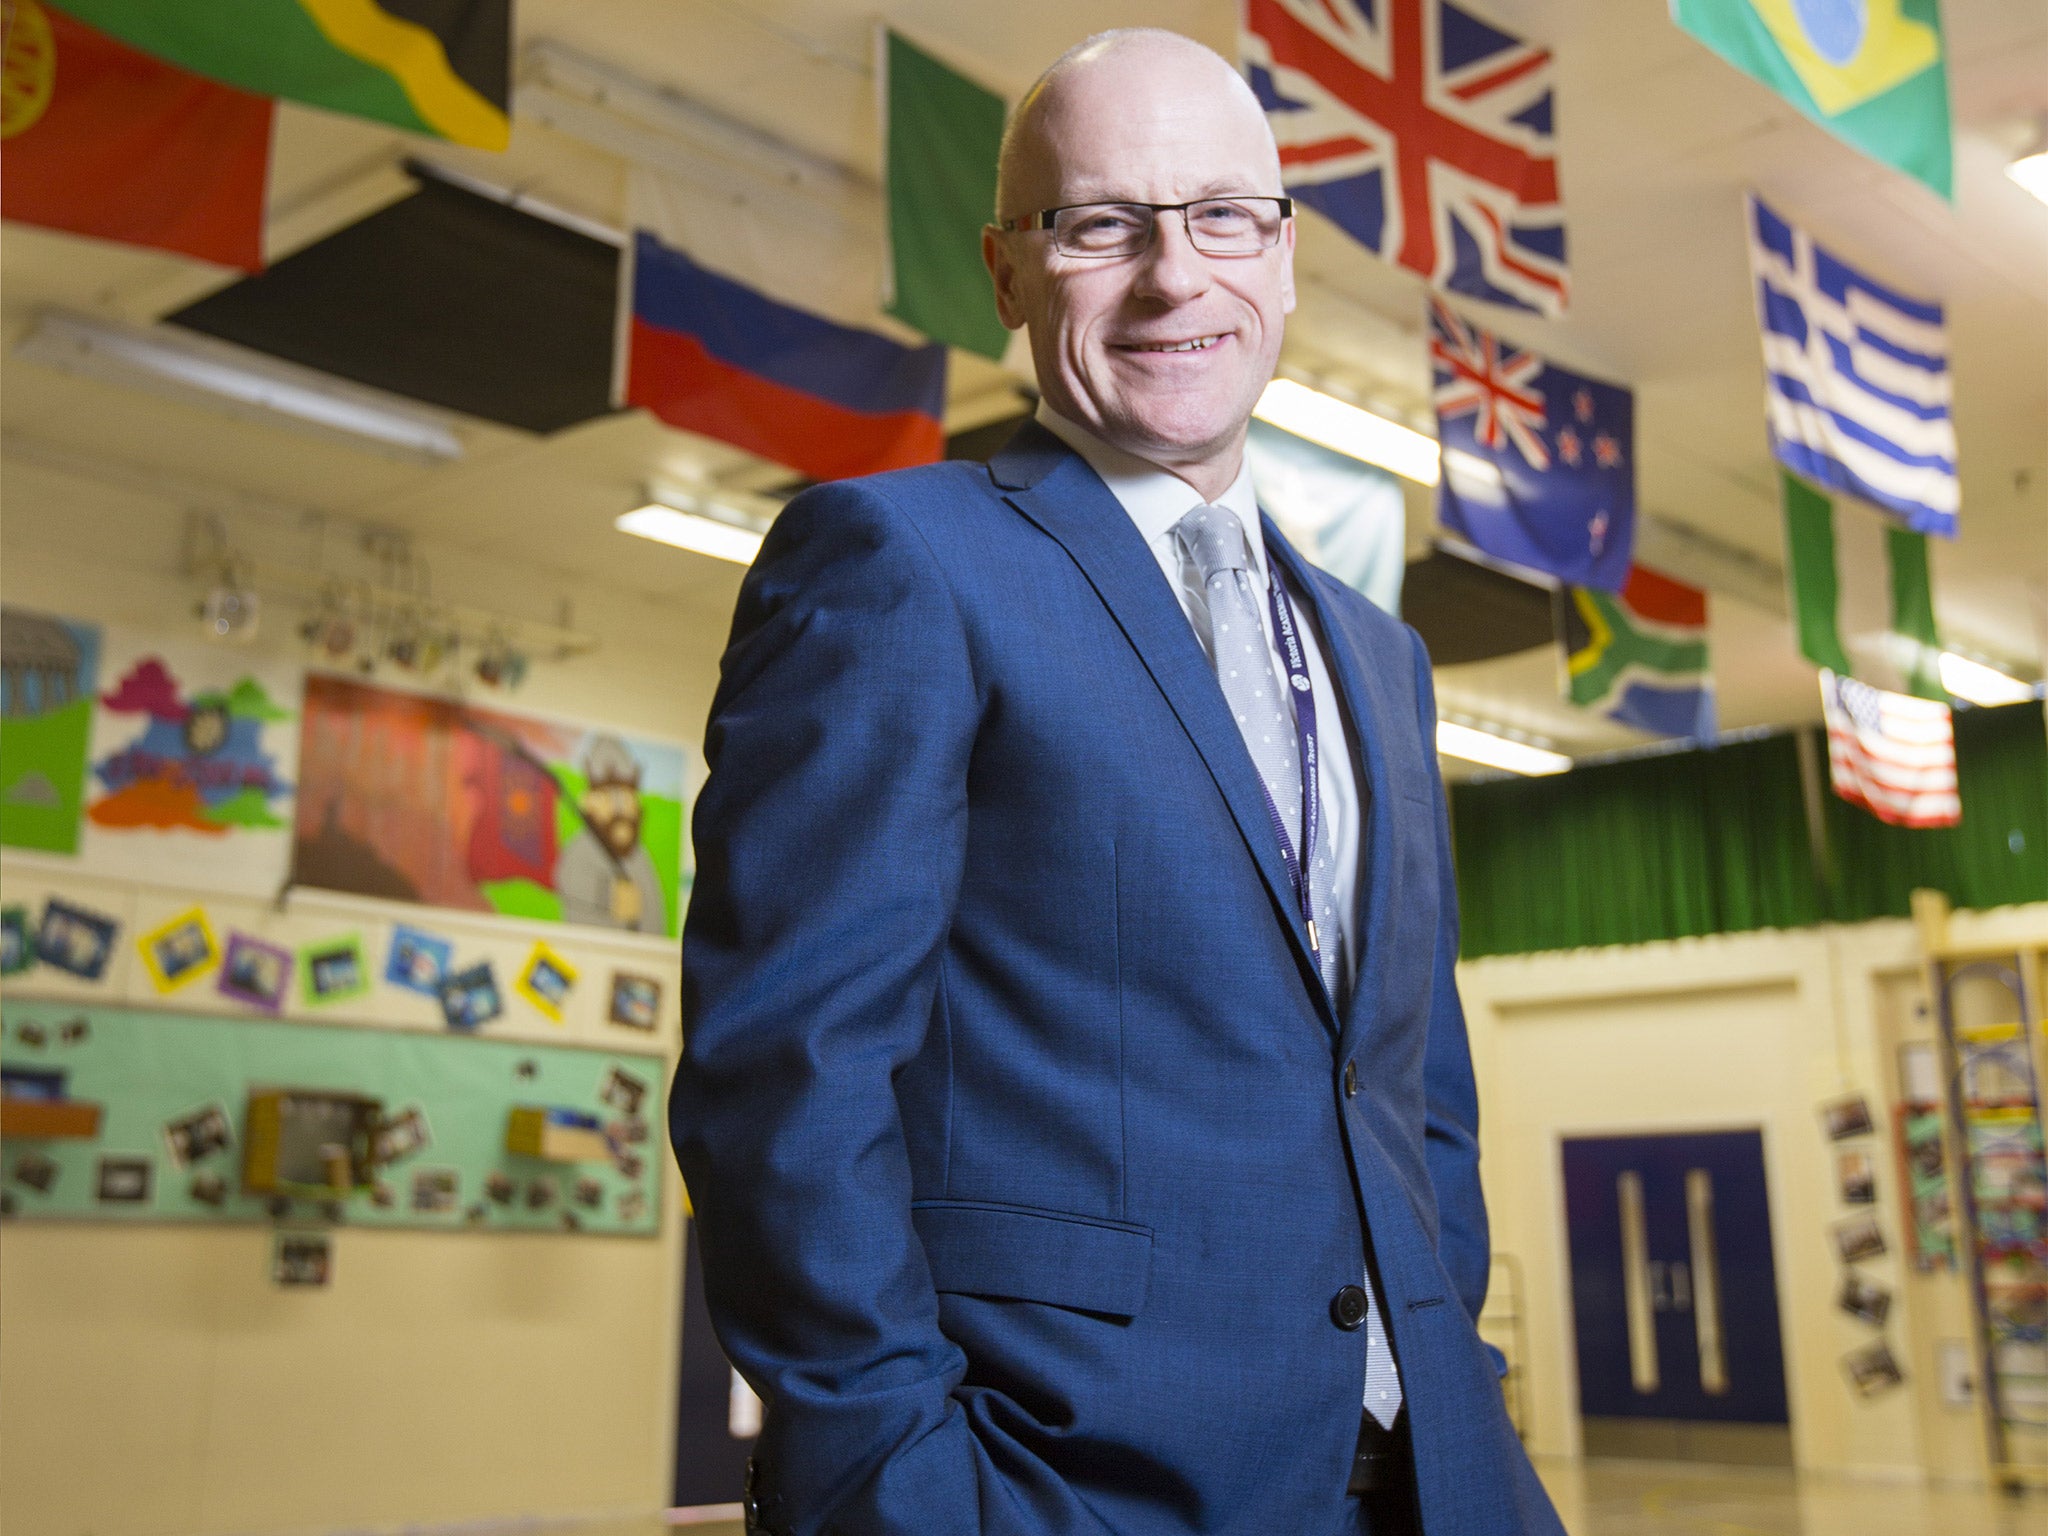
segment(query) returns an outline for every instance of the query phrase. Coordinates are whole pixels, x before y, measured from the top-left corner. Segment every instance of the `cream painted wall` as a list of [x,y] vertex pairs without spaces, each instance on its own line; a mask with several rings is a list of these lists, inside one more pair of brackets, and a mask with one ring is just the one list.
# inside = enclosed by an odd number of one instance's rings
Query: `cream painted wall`
[[[212,1536],[655,1509],[667,1503],[682,1255],[679,1184],[663,1155],[666,1195],[660,1239],[340,1228],[333,1285],[324,1291],[274,1290],[268,1280],[270,1234],[263,1228],[8,1223],[0,1235],[0,1518],[10,1536]],[[427,543],[440,597],[551,618],[565,595],[603,647],[590,658],[540,665],[507,706],[689,743],[691,786],[727,615],[590,590],[531,566]],[[0,593],[7,602],[190,643],[195,586],[177,574],[185,501],[5,460],[6,510],[0,529]],[[84,882],[59,859],[12,855],[0,867],[7,898],[35,900],[45,887],[91,890],[99,904],[153,913],[182,893]],[[308,927],[389,919],[376,905],[298,892],[281,912],[239,911],[237,925],[289,938]],[[498,955],[501,976],[540,931],[532,925],[436,912],[433,925]],[[237,540],[298,549],[305,533],[288,521],[235,507],[230,524]],[[673,1014],[674,941],[595,935],[586,939],[668,975]],[[336,1021],[372,1028],[432,1027],[401,1001],[336,1009]],[[514,1018],[507,1032],[625,1046],[608,1024],[578,1015],[563,1029]],[[272,611],[251,660],[293,660],[292,613]]]
[[[1932,1035],[1914,932],[1906,922],[1765,933],[1469,962],[1459,972],[1481,1090],[1483,1167],[1496,1249],[1519,1257],[1526,1273],[1532,1449],[1569,1456],[1581,1449],[1559,1144],[1566,1136],[1760,1128],[1764,1141],[1795,1459],[1804,1468],[1877,1477],[1982,1479],[1986,1466],[1977,1410],[1943,1405],[1934,1371],[1938,1340],[1969,1338],[1968,1296],[1957,1274],[1915,1275],[1900,1251],[1903,1221],[1888,1109],[1898,1096],[1896,1045]],[[1862,1268],[1896,1293],[1887,1334],[1909,1377],[1904,1389],[1859,1400],[1843,1375],[1839,1357],[1875,1334],[1834,1305],[1841,1271],[1828,1237],[1832,1222],[1851,1213],[1836,1196],[1833,1152],[1817,1116],[1822,1100],[1860,1090],[1880,1118],[1879,1211],[1891,1251]],[[1955,916],[1957,943],[2041,941],[2048,932],[2048,905]]]

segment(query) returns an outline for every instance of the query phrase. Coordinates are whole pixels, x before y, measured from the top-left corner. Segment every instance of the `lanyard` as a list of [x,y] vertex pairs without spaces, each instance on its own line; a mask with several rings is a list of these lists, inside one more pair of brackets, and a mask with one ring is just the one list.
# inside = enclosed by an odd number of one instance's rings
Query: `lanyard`
[[1261,788],[1279,841],[1282,858],[1300,905],[1309,945],[1321,969],[1321,951],[1306,860],[1315,850],[1320,819],[1318,733],[1313,687],[1292,604],[1274,572],[1269,571],[1269,598],[1280,652],[1295,707],[1293,713],[1298,740],[1303,792],[1303,853],[1298,855],[1270,791],[1260,775]]

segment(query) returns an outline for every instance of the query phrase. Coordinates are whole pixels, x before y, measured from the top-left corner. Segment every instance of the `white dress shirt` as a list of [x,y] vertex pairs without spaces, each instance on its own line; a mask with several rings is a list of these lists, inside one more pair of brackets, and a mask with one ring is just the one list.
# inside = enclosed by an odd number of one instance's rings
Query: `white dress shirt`
[[[1181,517],[1205,502],[1200,493],[1178,475],[1112,446],[1040,401],[1035,419],[1085,459],[1127,512],[1146,542],[1214,666],[1205,589],[1174,530]],[[1338,925],[1336,962],[1341,994],[1348,996],[1358,968],[1359,880],[1362,831],[1358,778],[1347,717],[1330,677],[1314,615],[1292,591],[1315,701],[1318,731],[1324,738],[1319,767],[1319,799],[1335,862],[1333,896]],[[1244,528],[1253,584],[1263,598],[1267,577],[1266,550],[1248,461],[1216,504],[1235,512]],[[1262,603],[1259,612],[1276,681],[1287,674]]]

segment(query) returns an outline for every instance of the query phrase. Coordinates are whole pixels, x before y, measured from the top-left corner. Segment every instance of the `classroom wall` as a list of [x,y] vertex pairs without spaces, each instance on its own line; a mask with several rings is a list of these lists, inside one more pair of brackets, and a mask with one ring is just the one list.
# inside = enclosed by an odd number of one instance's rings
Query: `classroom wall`
[[[324,1290],[279,1290],[269,1283],[271,1233],[263,1226],[8,1222],[0,1232],[0,1518],[11,1536],[215,1536],[657,1509],[667,1504],[681,1265],[680,1189],[658,1134],[651,1148],[664,1176],[660,1238],[336,1228],[333,1283]],[[691,794],[703,771],[697,753],[731,598],[671,606],[600,590],[532,565],[427,542],[438,597],[553,620],[564,596],[602,646],[591,657],[536,665],[524,689],[478,702],[688,743]],[[198,640],[191,606],[201,584],[179,575],[186,493],[162,494],[9,457],[0,545],[0,595],[7,602],[189,647]],[[669,984],[658,1071],[665,1077],[675,1046],[675,941],[295,892],[280,906],[237,895],[208,898],[240,926],[280,935],[412,919],[497,956],[500,978],[539,935],[663,974]],[[12,902],[63,889],[139,919],[188,895],[175,887],[80,874],[61,858],[10,851],[0,862],[0,893]],[[236,540],[288,559],[308,542],[288,511],[230,502],[225,513]],[[559,1027],[516,1014],[501,1028],[516,1036],[629,1049],[617,1028],[580,1014]],[[238,654],[260,669],[296,667],[295,613],[267,607],[261,641]],[[434,1028],[430,1014],[387,997],[336,1009],[335,1021],[361,1028]],[[110,985],[151,1005],[233,1012],[199,995],[158,999],[132,974]],[[69,984],[40,971],[8,984],[10,997]]]
[[[1763,1132],[1795,1462],[1802,1468],[1877,1478],[1983,1480],[1987,1471],[1979,1410],[1944,1403],[1935,1372],[1939,1341],[1971,1338],[1968,1293],[1959,1272],[1916,1273],[1902,1252],[1903,1214],[1891,1139],[1899,1044],[1935,1037],[1922,964],[1911,923],[1887,922],[1478,960],[1458,971],[1481,1090],[1483,1167],[1496,1249],[1521,1260],[1528,1335],[1528,1437],[1536,1453],[1574,1456],[1581,1450],[1560,1154],[1563,1137],[1758,1128]],[[1818,1115],[1823,1100],[1863,1092],[1878,1123],[1879,1212],[1890,1251],[1859,1267],[1895,1292],[1886,1333],[1907,1377],[1903,1388],[1865,1400],[1852,1391],[1839,1359],[1876,1332],[1835,1307],[1841,1268],[1830,1242],[1829,1225],[1854,1212],[1838,1200],[1833,1152]],[[2048,936],[2048,904],[1955,915],[1957,944],[2039,942]]]

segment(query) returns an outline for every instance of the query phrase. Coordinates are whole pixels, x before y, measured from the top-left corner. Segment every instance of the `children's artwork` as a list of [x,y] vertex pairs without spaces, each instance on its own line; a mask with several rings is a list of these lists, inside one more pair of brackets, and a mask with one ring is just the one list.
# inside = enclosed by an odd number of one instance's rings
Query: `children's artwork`
[[442,983],[441,998],[444,1016],[449,1028],[466,1031],[474,1030],[500,1016],[505,1008],[491,963],[484,960],[450,976]]
[[1878,1219],[1874,1215],[1864,1214],[1835,1224],[1833,1231],[1834,1242],[1843,1263],[1853,1263],[1881,1255],[1888,1250]]
[[95,1184],[95,1198],[102,1205],[148,1204],[153,1196],[155,1165],[154,1158],[138,1156],[104,1156],[98,1160]]
[[1910,1256],[1916,1269],[1924,1273],[1953,1266],[1957,1255],[1947,1174],[1942,1108],[1939,1103],[1909,1101],[1900,1105],[1897,1120]]
[[239,932],[230,932],[216,986],[222,995],[270,1013],[280,1012],[287,997],[295,959],[290,951]]
[[1843,1203],[1855,1205],[1867,1205],[1876,1203],[1875,1159],[1872,1152],[1862,1149],[1840,1151],[1837,1158],[1838,1190]]
[[370,974],[359,935],[351,934],[304,946],[298,957],[304,1001],[310,1005],[324,1005],[360,996],[369,990]]
[[637,1117],[647,1089],[646,1082],[614,1065],[604,1078],[599,1094],[600,1101],[628,1117]]
[[652,1032],[658,1025],[662,992],[662,982],[653,977],[617,970],[612,976],[608,1018],[612,1023]]
[[1900,1385],[1903,1379],[1903,1374],[1887,1343],[1881,1340],[1851,1352],[1842,1358],[1844,1370],[1859,1396],[1868,1398]]
[[36,930],[34,948],[36,959],[89,982],[102,980],[120,927],[116,919],[53,896],[47,900]]
[[220,951],[203,909],[196,906],[138,938],[138,949],[158,993],[173,992],[212,970],[220,959]]
[[332,1237],[324,1232],[298,1232],[278,1231],[274,1241],[272,1280],[277,1286],[291,1288],[324,1288],[330,1284],[332,1276]]
[[450,940],[406,924],[397,924],[394,929],[385,970],[385,979],[388,983],[438,999],[452,959],[453,946]]
[[1857,1271],[1851,1270],[1844,1273],[1841,1290],[1838,1294],[1838,1306],[1844,1312],[1874,1326],[1882,1326],[1888,1315],[1893,1293],[1887,1288]]
[[62,854],[77,853],[101,645],[100,631],[91,625],[8,606],[0,608],[0,715],[5,719],[6,753],[0,761],[0,844]]
[[173,1165],[181,1170],[198,1161],[230,1147],[233,1142],[232,1124],[224,1107],[216,1103],[165,1122],[163,1132]]
[[517,981],[518,990],[554,1023],[562,1023],[564,1005],[577,977],[576,969],[544,943],[537,943]]
[[459,1175],[454,1169],[422,1169],[414,1172],[411,1182],[411,1209],[416,1213],[439,1214],[455,1211],[459,1203]]
[[429,905],[669,935],[676,933],[682,884],[684,754],[676,745],[481,709],[456,701],[402,693],[335,677],[307,679],[291,878],[299,884]]
[[0,909],[0,976],[17,975],[31,968],[35,959],[32,939],[29,930],[26,906],[10,905]]
[[1821,1113],[1827,1136],[1831,1140],[1841,1140],[1870,1133],[1874,1128],[1866,1097],[1854,1093],[1822,1105]]
[[431,1133],[423,1110],[416,1105],[409,1107],[399,1115],[380,1124],[373,1135],[373,1153],[375,1162],[381,1166],[391,1164],[413,1155],[431,1144]]

